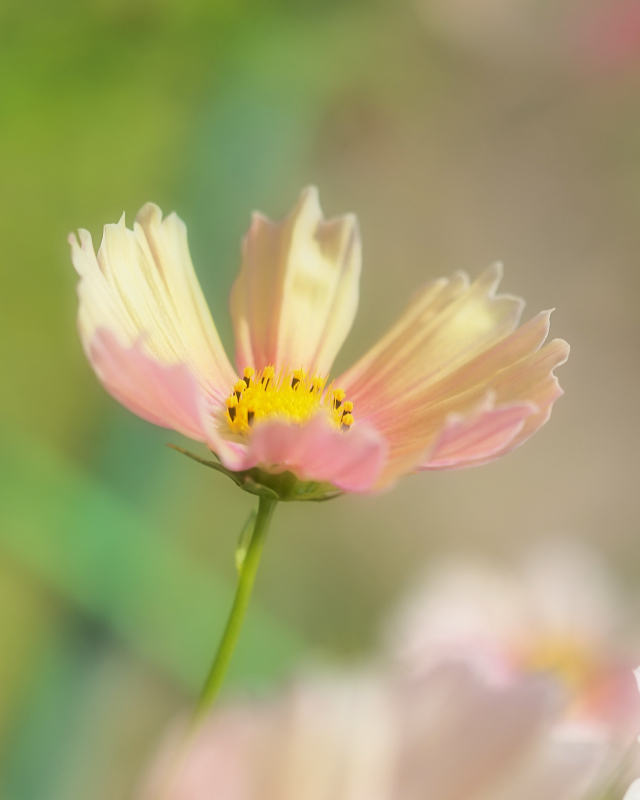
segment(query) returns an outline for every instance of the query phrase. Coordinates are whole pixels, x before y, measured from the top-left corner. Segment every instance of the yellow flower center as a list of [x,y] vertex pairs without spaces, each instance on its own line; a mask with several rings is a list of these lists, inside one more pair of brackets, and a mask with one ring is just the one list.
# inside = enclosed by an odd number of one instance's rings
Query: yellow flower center
[[523,666],[534,671],[555,673],[574,692],[582,691],[591,678],[596,667],[594,656],[587,645],[583,641],[557,636],[549,636],[540,638],[528,652],[523,654]]
[[293,424],[303,424],[322,409],[336,429],[348,430],[353,423],[353,403],[345,400],[345,392],[331,385],[326,387],[326,379],[315,374],[309,375],[302,370],[283,370],[276,376],[274,366],[268,366],[258,373],[251,367],[245,368],[243,377],[234,384],[232,393],[225,400],[226,409],[225,416],[230,429],[235,433],[246,435],[254,424],[265,418],[279,417]]

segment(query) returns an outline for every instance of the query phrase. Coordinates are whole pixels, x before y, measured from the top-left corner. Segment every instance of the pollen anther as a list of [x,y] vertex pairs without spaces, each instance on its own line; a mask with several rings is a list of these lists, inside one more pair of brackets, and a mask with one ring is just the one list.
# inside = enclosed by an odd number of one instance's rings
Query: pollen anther
[[228,415],[232,422],[234,421],[236,414],[236,410],[238,403],[238,401],[235,394],[226,398],[225,402],[227,409]]
[[292,372],[291,385],[292,389],[296,389],[301,382],[305,376],[304,372],[300,369],[297,369]]
[[347,430],[350,428],[354,421],[352,414],[346,413],[342,415],[341,426],[342,430]]
[[260,383],[267,389],[269,382],[274,378],[275,371],[273,366],[267,366],[263,371]]
[[314,377],[311,381],[311,385],[309,391],[312,392],[320,392],[324,388],[325,382],[323,378]]
[[338,409],[344,400],[346,395],[343,389],[335,389],[332,394],[333,394],[333,405],[334,409]]

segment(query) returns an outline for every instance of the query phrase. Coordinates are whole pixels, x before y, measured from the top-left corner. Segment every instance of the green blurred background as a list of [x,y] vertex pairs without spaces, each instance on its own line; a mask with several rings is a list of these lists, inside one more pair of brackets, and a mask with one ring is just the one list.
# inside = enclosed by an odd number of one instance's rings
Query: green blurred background
[[347,661],[371,649],[384,615],[434,554],[480,552],[502,559],[539,537],[570,533],[597,544],[629,585],[636,582],[640,560],[638,540],[640,160],[640,11],[635,0],[483,0],[278,0],[102,0],[17,3],[0,3],[0,654],[0,798],[6,800],[118,800],[130,797],[141,767],[164,725],[192,699],[203,678],[232,596],[235,540],[253,502],[222,478],[164,447],[181,438],[136,419],[105,395],[84,360],[75,330],[76,301],[66,235],[85,226],[99,243],[101,227],[153,200],[187,221],[194,262],[225,344],[232,347],[226,301],[239,261],[239,243],[254,208],[280,218],[308,182],[318,184],[326,214],[358,213],[364,241],[361,311],[337,367],[348,365],[395,318],[418,283],[464,268],[474,276],[496,258],[506,262],[505,290],[525,296],[530,314],[557,305],[552,331],[573,343],[573,356],[560,375],[567,394],[535,440],[502,461],[473,471],[411,476],[386,495],[279,509],[228,692],[261,691],[311,659]]

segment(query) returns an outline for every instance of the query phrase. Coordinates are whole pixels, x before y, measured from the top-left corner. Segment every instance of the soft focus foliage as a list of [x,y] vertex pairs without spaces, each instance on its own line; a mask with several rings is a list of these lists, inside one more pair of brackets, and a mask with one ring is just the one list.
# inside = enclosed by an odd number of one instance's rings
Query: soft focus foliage
[[[0,794],[10,800],[125,800],[158,731],[194,693],[230,600],[235,539],[250,511],[250,502],[221,478],[164,448],[167,441],[186,444],[122,411],[97,385],[78,344],[73,276],[68,265],[67,233],[84,224],[98,242],[103,220],[130,219],[149,198],[188,219],[192,254],[227,352],[232,352],[227,292],[239,267],[239,242],[255,208],[281,218],[302,185],[317,184],[332,214],[357,210],[364,239],[361,313],[338,361],[339,371],[355,361],[398,316],[414,287],[461,268],[473,273],[501,258],[507,266],[505,291],[522,293],[534,310],[558,305],[554,325],[575,348],[562,380],[567,394],[550,423],[527,447],[482,470],[412,476],[394,491],[367,501],[348,497],[316,508],[279,508],[242,646],[234,663],[231,687],[262,687],[284,678],[303,657],[345,660],[370,648],[382,614],[433,553],[461,551],[500,561],[531,539],[569,530],[602,548],[622,586],[637,581],[640,557],[637,535],[638,339],[640,161],[635,1],[573,0],[556,4],[490,2],[491,32],[456,0],[459,16],[453,25],[416,0],[320,1],[91,0],[7,1],[0,8],[0,263],[1,463],[0,502]],[[637,620],[637,600],[631,591],[625,603]]]

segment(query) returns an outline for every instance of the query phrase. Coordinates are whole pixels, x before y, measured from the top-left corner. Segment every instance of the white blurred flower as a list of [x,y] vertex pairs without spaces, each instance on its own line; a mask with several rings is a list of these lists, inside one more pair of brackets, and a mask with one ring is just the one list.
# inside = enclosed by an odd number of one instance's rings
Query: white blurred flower
[[640,779],[636,779],[633,783],[629,788],[627,792],[624,797],[624,800],[640,800]]
[[563,702],[557,686],[541,677],[529,676],[498,682],[467,663],[441,663],[416,681],[401,675],[355,674],[304,679],[271,703],[237,705],[214,714],[199,733],[167,788],[167,767],[175,750],[176,737],[168,743],[159,757],[140,800],[250,800],[480,800],[578,800],[603,784],[609,744],[594,728],[557,726],[557,718]]
[[640,700],[632,671],[640,659],[640,636],[633,641],[624,630],[624,605],[610,576],[592,552],[574,543],[548,544],[530,552],[519,569],[509,572],[492,565],[464,562],[443,564],[429,573],[423,587],[417,591],[390,626],[391,650],[409,672],[418,673],[438,659],[454,657],[470,658],[506,676],[525,673],[545,673],[557,676],[571,696],[567,717],[604,726],[619,743],[630,742],[640,729]]

